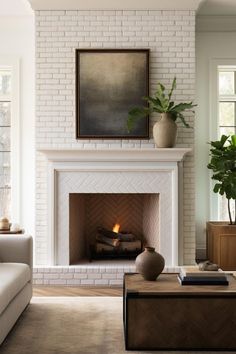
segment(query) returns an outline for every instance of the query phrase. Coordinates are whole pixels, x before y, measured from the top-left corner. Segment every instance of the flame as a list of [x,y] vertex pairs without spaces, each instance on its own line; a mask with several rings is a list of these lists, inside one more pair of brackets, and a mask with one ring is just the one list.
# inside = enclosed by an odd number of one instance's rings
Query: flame
[[120,228],[120,225],[119,224],[115,224],[112,230],[113,232],[118,233]]

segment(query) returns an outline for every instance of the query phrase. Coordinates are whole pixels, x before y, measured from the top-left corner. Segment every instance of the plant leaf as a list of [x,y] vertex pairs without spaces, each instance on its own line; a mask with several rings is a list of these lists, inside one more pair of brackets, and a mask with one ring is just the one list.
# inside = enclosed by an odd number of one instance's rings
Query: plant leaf
[[171,113],[174,121],[178,118],[182,121],[184,126],[190,128],[189,124],[186,121],[182,113],[186,110],[190,110],[197,105],[194,105],[192,102],[175,104],[171,99],[173,92],[176,88],[176,77],[174,77],[171,88],[168,94],[165,93],[166,88],[163,84],[159,83],[157,85],[157,89],[154,96],[146,96],[142,98],[149,104],[149,107],[135,107],[129,111],[127,121],[127,125],[128,131],[132,130],[136,120],[137,120],[153,112],[162,113]]
[[211,141],[210,143],[212,147],[213,145],[213,148],[220,149],[222,149],[226,141],[228,140],[229,136],[223,135],[222,135],[220,140],[218,141]]
[[232,135],[231,137],[231,141],[232,145],[236,147],[236,135]]
[[236,135],[227,136],[223,134],[220,139],[216,141],[211,141],[210,144],[211,145],[210,154],[211,159],[207,167],[213,171],[212,179],[219,182],[215,184],[213,191],[221,195],[225,195],[227,199],[231,199],[236,200]]
[[172,100],[171,102],[169,102],[168,110],[169,112],[174,105],[174,102]]
[[190,103],[180,103],[171,108],[171,111],[173,111],[177,113],[179,113],[185,111],[186,109],[190,109],[196,106],[197,105],[193,105],[192,102],[188,102]]
[[175,91],[176,88],[176,77],[174,77],[172,84],[172,86],[168,96],[170,102],[174,89]]
[[190,126],[186,121],[184,117],[181,113],[178,113],[177,117],[179,117],[183,124],[186,128],[190,128]]
[[215,193],[218,193],[221,187],[221,184],[217,183],[216,183],[213,190]]
[[157,105],[161,104],[160,103],[159,99],[148,96],[146,96],[142,98],[152,105],[156,106]]
[[127,123],[126,122],[128,132],[130,132],[133,128],[135,124],[136,121],[147,116],[150,112],[149,108],[147,107],[138,108],[140,107],[134,107],[128,112],[128,116]]

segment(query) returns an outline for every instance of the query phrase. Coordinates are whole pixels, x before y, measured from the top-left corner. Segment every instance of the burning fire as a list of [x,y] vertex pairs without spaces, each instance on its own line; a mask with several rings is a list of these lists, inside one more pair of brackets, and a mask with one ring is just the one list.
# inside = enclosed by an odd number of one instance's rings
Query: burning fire
[[118,233],[120,228],[120,225],[119,224],[115,224],[112,230],[113,232]]

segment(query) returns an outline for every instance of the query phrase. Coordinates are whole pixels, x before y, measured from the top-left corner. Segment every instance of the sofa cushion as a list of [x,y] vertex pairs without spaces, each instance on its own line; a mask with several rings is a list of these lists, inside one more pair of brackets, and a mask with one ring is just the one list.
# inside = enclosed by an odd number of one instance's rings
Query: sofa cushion
[[25,264],[21,263],[0,263],[0,315],[11,301],[26,284],[28,282],[31,280],[31,271],[29,266]]

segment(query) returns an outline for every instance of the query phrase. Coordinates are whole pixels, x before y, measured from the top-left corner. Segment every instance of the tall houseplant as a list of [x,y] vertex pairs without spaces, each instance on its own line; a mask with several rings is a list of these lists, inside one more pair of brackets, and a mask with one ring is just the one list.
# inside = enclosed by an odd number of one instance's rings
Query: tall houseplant
[[153,130],[153,136],[157,147],[173,147],[175,144],[177,132],[177,127],[176,122],[178,119],[182,122],[185,127],[190,128],[189,124],[186,121],[183,114],[186,110],[192,110],[192,108],[196,106],[192,102],[186,103],[180,103],[176,104],[172,99],[173,92],[176,88],[176,78],[174,78],[172,84],[170,91],[166,94],[166,89],[164,85],[160,83],[158,83],[156,92],[153,96],[149,96],[142,98],[148,103],[148,107],[135,107],[130,110],[128,114],[127,127],[130,132],[134,125],[137,120],[143,118],[152,113],[161,113],[161,119],[154,125]]
[[207,167],[213,171],[212,179],[216,182],[213,191],[223,196],[224,195],[226,196],[228,203],[228,210],[230,225],[236,225],[236,212],[235,213],[234,222],[232,219],[231,205],[230,201],[234,200],[236,210],[236,135],[228,136],[222,135],[220,141],[213,141],[210,143],[211,147],[210,152],[211,160]]
[[[228,136],[222,135],[219,141],[211,141],[210,158],[211,156],[210,162],[207,167],[213,171],[212,179],[216,182],[213,189],[214,192],[226,197],[228,202],[228,206],[229,222],[215,221],[211,221],[207,222],[207,255],[209,260],[219,265],[223,270],[232,270],[236,269],[236,135]],[[231,201],[234,201],[235,209],[235,214],[233,220],[231,206]]]

